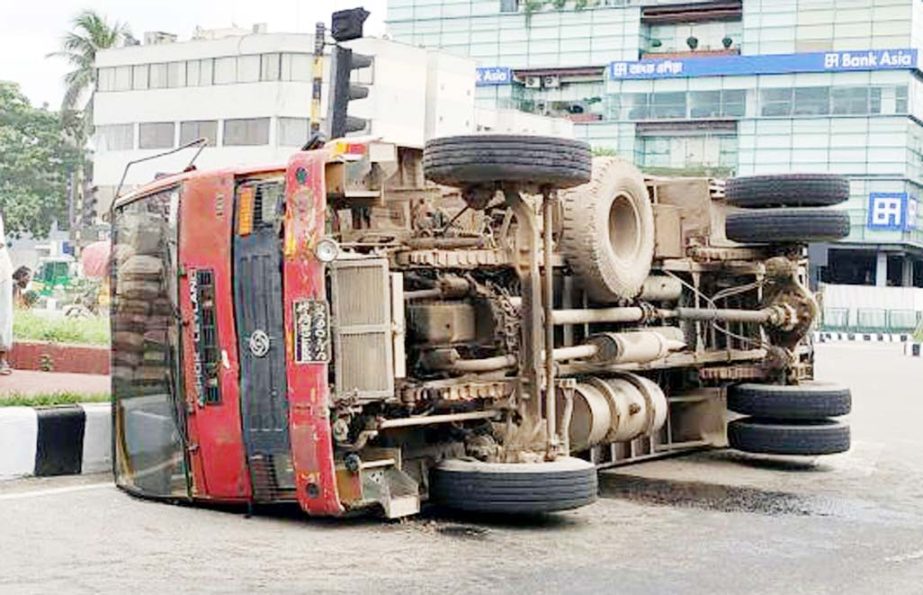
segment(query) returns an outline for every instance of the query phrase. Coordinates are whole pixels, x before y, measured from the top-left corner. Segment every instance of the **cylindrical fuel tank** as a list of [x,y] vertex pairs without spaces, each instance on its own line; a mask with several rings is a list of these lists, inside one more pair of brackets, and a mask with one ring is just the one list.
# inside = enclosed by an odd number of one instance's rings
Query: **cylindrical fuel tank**
[[[573,394],[573,411],[568,429],[571,451],[578,452],[596,445],[629,441],[641,436],[653,434],[663,428],[667,413],[667,400],[661,388],[653,381],[638,375],[625,373],[613,378],[588,377],[577,384]],[[559,393],[558,411],[565,411],[563,394]]]

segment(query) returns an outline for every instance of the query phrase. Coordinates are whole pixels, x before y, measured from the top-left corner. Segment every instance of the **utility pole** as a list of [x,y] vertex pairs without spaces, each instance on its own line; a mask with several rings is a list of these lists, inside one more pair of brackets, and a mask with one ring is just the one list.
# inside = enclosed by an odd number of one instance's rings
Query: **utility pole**
[[324,22],[317,22],[315,30],[313,72],[312,98],[311,105],[311,119],[310,132],[313,134],[320,132],[321,93],[322,91],[323,71],[323,58],[326,30]]

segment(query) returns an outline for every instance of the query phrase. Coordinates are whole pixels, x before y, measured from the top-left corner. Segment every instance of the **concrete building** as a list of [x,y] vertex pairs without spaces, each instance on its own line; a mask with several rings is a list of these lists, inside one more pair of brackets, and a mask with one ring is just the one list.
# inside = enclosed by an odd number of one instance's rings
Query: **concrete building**
[[[145,34],[145,44],[102,51],[97,55],[98,83],[94,108],[95,134],[93,183],[97,188],[98,212],[106,212],[127,163],[173,149],[203,136],[209,142],[195,163],[200,169],[240,164],[282,163],[308,139],[313,69],[313,35],[267,33],[261,25],[253,29],[198,30],[191,41],[178,41],[175,35],[158,31]],[[362,38],[345,44],[356,52],[374,57],[371,67],[354,71],[354,81],[369,86],[369,97],[350,102],[350,115],[369,119],[369,126],[359,134],[374,135],[402,145],[422,147],[426,138],[476,131],[475,92],[476,67],[472,59],[384,39]],[[569,121],[520,116],[519,112],[482,110],[478,110],[490,130],[574,133]],[[128,188],[152,180],[158,173],[179,171],[188,164],[195,151],[189,150],[133,166],[124,180]],[[321,115],[326,116],[329,61],[325,60]]]
[[533,114],[567,116],[574,122],[576,136],[627,157],[646,170],[658,173],[707,173],[718,176],[794,172],[829,172],[845,174],[851,178],[851,197],[846,206],[853,221],[849,240],[835,246],[812,246],[819,280],[835,283],[923,286],[923,230],[916,206],[923,189],[923,77],[918,56],[923,47],[923,1],[908,0],[388,0],[387,31],[395,40],[470,57],[478,62],[477,107],[514,109]]
[[[313,66],[313,35],[255,33],[233,29],[218,31],[199,31],[193,40],[182,42],[165,33],[146,34],[147,44],[102,51],[97,56],[98,87],[95,99],[94,177],[100,210],[106,209],[127,163],[173,149],[203,136],[209,143],[195,163],[200,169],[247,163],[282,163],[308,140]],[[350,114],[371,120],[363,134],[376,135],[407,146],[421,146],[428,136],[461,133],[473,128],[475,68],[471,60],[385,40],[368,38],[349,43],[356,52],[373,56],[373,66],[353,72],[356,80],[371,87],[368,98],[351,102]],[[180,171],[194,155],[191,150],[133,166],[125,179],[129,187],[149,181],[158,173]],[[325,68],[321,112],[325,117],[329,68]]]

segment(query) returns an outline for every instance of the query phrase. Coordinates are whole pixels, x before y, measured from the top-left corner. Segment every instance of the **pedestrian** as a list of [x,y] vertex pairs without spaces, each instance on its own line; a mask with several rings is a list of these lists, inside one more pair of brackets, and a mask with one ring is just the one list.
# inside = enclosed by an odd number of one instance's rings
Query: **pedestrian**
[[6,376],[13,373],[8,361],[8,352],[12,349],[13,335],[13,269],[7,245],[2,211],[0,214],[0,375]]

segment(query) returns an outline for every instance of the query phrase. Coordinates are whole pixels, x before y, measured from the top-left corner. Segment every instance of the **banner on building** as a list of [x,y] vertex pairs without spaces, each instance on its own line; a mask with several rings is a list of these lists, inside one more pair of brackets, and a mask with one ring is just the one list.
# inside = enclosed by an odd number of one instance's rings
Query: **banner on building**
[[512,84],[512,73],[510,68],[506,67],[480,67],[476,69],[476,86],[495,86]]
[[613,62],[609,66],[609,79],[614,80],[655,79],[713,76],[730,76],[822,72],[893,70],[905,70],[918,69],[918,51],[913,49],[842,51],[768,55],[727,55],[653,59]]
[[916,229],[918,201],[906,193],[869,193],[867,228],[871,230],[892,231],[907,231]]

